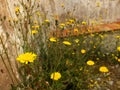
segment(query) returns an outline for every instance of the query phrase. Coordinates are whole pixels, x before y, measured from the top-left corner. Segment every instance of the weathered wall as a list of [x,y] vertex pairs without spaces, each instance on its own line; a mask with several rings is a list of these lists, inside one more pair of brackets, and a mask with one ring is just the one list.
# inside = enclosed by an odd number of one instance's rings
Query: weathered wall
[[[70,12],[73,17],[77,17],[77,19],[79,19],[89,21],[97,20],[98,22],[98,20],[106,23],[107,22],[112,22],[120,20],[120,0],[68,0],[70,1],[66,0],[37,0],[35,1],[40,1],[40,8],[41,6],[40,10],[46,14],[49,19],[54,15],[58,15],[62,17],[64,17],[64,14],[68,12]],[[14,5],[17,4],[17,0],[7,0],[10,8],[10,10],[13,16],[14,16]]]
[[[81,19],[85,20],[84,19],[88,21],[89,20],[94,20],[102,18],[103,22],[111,22],[116,21],[120,19],[120,0],[68,0],[70,1],[66,0],[41,0],[42,5],[45,9],[46,12],[51,12],[48,15],[56,14],[61,15],[68,12],[71,12],[73,16],[77,17],[77,18]],[[64,3],[64,10],[63,7],[60,6],[63,5]]]
[[[13,27],[10,26],[8,20],[9,19],[11,14],[10,14],[8,6],[8,2],[9,3],[12,1],[7,2],[6,0],[0,0],[0,38],[3,38],[2,39],[2,41],[1,43],[1,39],[0,39],[0,56],[2,53],[4,60],[4,61],[9,69],[10,73],[12,73],[11,69],[10,68],[10,64],[8,63],[8,59],[6,57],[5,52],[4,54],[2,43],[3,43],[8,50],[9,55],[7,56],[10,57],[10,61],[11,61],[12,68],[14,68],[14,71],[13,71],[17,76],[16,72],[17,74],[15,66],[15,56],[14,58],[12,57],[16,55],[15,46],[14,48],[15,40],[14,31]],[[0,77],[1,75],[0,80],[0,90],[10,90],[10,85],[11,87],[12,82],[10,78],[9,74],[4,64],[3,63],[1,56],[0,57],[0,67],[1,65],[0,70]],[[13,42],[12,44],[9,42]],[[14,78],[13,74],[12,77]],[[14,8],[9,8],[12,9]]]

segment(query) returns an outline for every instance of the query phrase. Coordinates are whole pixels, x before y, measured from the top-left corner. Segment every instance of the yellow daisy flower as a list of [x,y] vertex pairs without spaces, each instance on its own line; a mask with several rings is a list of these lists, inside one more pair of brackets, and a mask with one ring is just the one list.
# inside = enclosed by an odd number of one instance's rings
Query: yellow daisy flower
[[120,36],[116,36],[117,40],[118,38],[119,40]]
[[88,22],[82,21],[82,25],[86,25],[87,23]]
[[66,25],[70,25],[70,22],[66,22]]
[[49,40],[52,42],[57,42],[57,39],[55,37],[51,37]]
[[75,27],[74,32],[78,32],[77,33],[80,31],[76,28]]
[[32,30],[31,34],[32,33],[33,34],[37,34],[39,32],[36,30]]
[[36,29],[40,29],[38,28],[41,26],[37,25],[35,27]]
[[105,72],[103,73],[108,72],[109,72],[108,68],[104,66],[101,66],[99,69],[100,72]]
[[90,60],[88,62],[87,60],[87,65],[91,66],[95,64],[94,61]]
[[53,80],[59,80],[61,78],[61,74],[59,72],[56,72],[52,73],[50,78]]
[[101,5],[100,1],[99,3],[98,1],[96,4],[97,7],[100,7]]
[[38,21],[36,20],[34,20],[34,24],[38,24]]
[[67,45],[71,45],[72,44],[68,41],[63,41],[63,44]]
[[63,4],[62,2],[61,7],[64,7],[64,3]]
[[71,19],[69,21],[70,23],[74,23],[75,21]]
[[37,55],[34,53],[30,52],[26,52],[26,53],[20,55],[15,59],[18,61],[22,63],[28,64],[28,62],[32,62],[36,59]]
[[118,49],[116,50],[120,51],[120,46],[116,48]]
[[65,26],[64,22],[63,24],[62,22],[60,25],[60,28],[64,28]]
[[87,50],[83,49],[81,51],[82,54],[86,53],[86,51]]
[[20,11],[20,7],[18,6],[16,7],[15,8],[15,12],[19,12]]
[[118,62],[120,62],[120,58],[118,58]]
[[44,21],[47,23],[51,22],[47,19]]

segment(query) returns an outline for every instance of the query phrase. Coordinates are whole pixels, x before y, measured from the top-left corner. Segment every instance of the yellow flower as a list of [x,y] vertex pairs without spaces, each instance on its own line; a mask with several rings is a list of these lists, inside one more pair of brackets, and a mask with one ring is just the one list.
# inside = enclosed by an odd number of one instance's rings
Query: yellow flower
[[96,48],[95,44],[93,47],[94,48]]
[[78,29],[76,28],[75,27],[74,32],[78,32]]
[[47,23],[51,22],[47,19],[44,21]]
[[53,37],[52,36],[49,40],[52,42],[57,42],[57,39]]
[[28,64],[28,62],[32,62],[36,59],[37,55],[31,52],[27,52],[25,53],[20,55],[15,59],[18,61],[22,63]]
[[20,11],[20,7],[17,6],[15,9],[15,12],[19,12]]
[[64,7],[64,4],[62,2],[61,7]]
[[81,52],[82,54],[86,53],[86,50],[82,49]]
[[118,62],[120,62],[120,58],[119,57]]
[[113,57],[117,60],[118,60],[118,57],[117,56]]
[[90,28],[89,30],[88,28],[88,32],[91,32]]
[[90,89],[91,88],[94,87],[94,84],[89,84]]
[[117,40],[118,38],[119,40],[120,36],[116,36]]
[[79,41],[79,39],[75,39],[75,42],[78,43]]
[[36,25],[35,28],[39,29],[39,25]]
[[38,11],[37,10],[36,15],[40,16],[40,12]]
[[37,34],[39,32],[36,30],[32,30],[31,34],[32,33],[33,34]]
[[64,22],[63,24],[62,22],[60,25],[60,28],[64,28],[65,26]]
[[91,66],[95,64],[94,61],[90,60],[88,62],[87,60],[87,65],[90,65]]
[[67,25],[70,25],[70,22],[66,22]]
[[51,79],[53,80],[57,80],[61,78],[61,74],[59,72],[55,72],[51,74]]
[[98,1],[96,4],[97,7],[100,7],[101,5],[100,1],[99,3]]
[[82,25],[86,25],[87,23],[88,22],[82,21]]
[[63,23],[61,23],[60,26],[65,26],[65,24]]
[[105,72],[103,73],[108,72],[109,72],[108,68],[104,66],[101,66],[99,69],[100,72]]
[[39,29],[40,26],[38,25],[33,26],[31,27],[34,28]]
[[63,44],[67,45],[71,45],[71,43],[67,41],[63,41]]
[[32,26],[32,28],[35,28],[35,26]]
[[100,38],[102,38],[103,40],[104,36],[100,34],[99,34]]
[[120,46],[116,48],[118,49],[116,50],[120,51]]
[[74,23],[75,21],[71,19],[72,20],[69,20],[70,23]]
[[38,24],[38,21],[36,20],[35,19],[34,24]]

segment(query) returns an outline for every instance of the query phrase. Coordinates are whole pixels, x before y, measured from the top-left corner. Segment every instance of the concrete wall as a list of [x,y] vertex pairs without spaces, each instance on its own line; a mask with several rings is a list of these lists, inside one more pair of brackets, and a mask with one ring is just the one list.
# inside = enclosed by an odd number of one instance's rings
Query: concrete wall
[[[64,13],[70,12],[72,17],[77,17],[77,19],[89,21],[93,21],[95,20],[100,22],[101,21],[102,23],[106,23],[110,22],[119,21],[120,19],[120,0],[37,0],[35,0],[39,2],[40,1],[40,8],[41,12],[44,12],[49,19],[54,15],[58,15],[63,19],[62,17],[65,17]],[[17,0],[7,0],[8,2],[9,7],[13,17],[16,16],[12,13],[14,13],[14,6],[18,4]],[[36,7],[37,5],[39,3],[36,3]],[[64,7],[61,6],[64,5]],[[23,0],[26,1],[28,0]]]
[[[68,12],[71,12],[73,16],[78,18],[79,19],[88,20],[86,21],[91,20],[100,20],[98,19],[102,18],[102,21],[105,22],[111,22],[120,20],[120,0],[41,0],[41,4],[43,8],[44,7],[46,12],[49,12],[48,15],[49,16],[53,14],[61,15]],[[63,7],[60,6],[63,4],[64,4],[64,10]]]

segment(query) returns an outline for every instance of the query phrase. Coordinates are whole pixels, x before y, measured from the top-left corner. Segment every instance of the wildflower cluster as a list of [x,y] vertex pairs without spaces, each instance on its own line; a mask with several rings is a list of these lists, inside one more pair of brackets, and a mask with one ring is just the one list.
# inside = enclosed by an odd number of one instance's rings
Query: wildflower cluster
[[[82,20],[76,19],[78,18],[73,17],[71,12],[67,12],[67,14],[62,16],[65,16],[64,20],[58,15],[52,15],[56,17],[54,18],[50,18],[50,20],[47,16],[47,13],[43,13],[37,9],[40,8],[39,4],[38,0],[33,0],[34,3],[32,3],[32,0],[26,0],[26,2],[21,2],[23,11],[24,14],[22,15],[21,7],[15,7],[15,12],[16,16],[13,20],[9,20],[10,25],[12,25],[20,35],[17,37],[21,36],[21,47],[24,53],[21,54],[16,57],[17,62],[21,62],[20,63],[18,70],[19,74],[21,80],[17,83],[19,85],[12,85],[13,90],[18,90],[18,89],[22,90],[26,89],[31,90],[70,90],[68,89],[75,90],[96,90],[101,89],[98,87],[102,87],[107,86],[104,82],[107,82],[108,78],[111,78],[110,73],[111,73],[111,69],[110,65],[120,64],[120,37],[119,35],[115,36],[115,48],[114,48],[110,45],[106,39],[109,38],[108,34],[114,34],[114,32],[99,32],[96,30],[94,30],[97,21],[93,20],[91,23],[91,26],[89,26],[89,22],[84,17]],[[98,8],[102,6],[102,2],[96,2],[95,5]],[[60,7],[66,10],[65,8],[65,4],[63,2]],[[31,5],[33,4],[37,4],[39,5]],[[107,44],[109,45],[111,46],[107,46]]]

